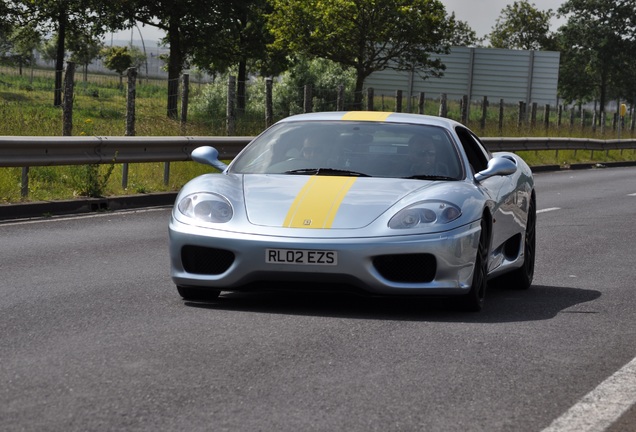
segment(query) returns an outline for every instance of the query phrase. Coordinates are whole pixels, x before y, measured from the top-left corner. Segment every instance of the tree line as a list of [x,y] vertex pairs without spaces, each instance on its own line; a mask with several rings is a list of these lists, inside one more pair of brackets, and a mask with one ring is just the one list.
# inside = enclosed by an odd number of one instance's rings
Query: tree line
[[[385,69],[415,70],[423,77],[433,79],[443,74],[445,66],[435,55],[449,52],[451,46],[485,46],[514,49],[556,50],[560,52],[559,98],[567,103],[596,101],[601,113],[609,100],[625,100],[632,105],[636,97],[636,59],[631,53],[636,52],[636,0],[567,0],[556,10],[542,11],[526,0],[516,1],[503,9],[489,34],[479,39],[469,24],[448,13],[438,0],[111,0],[6,0],[0,4],[0,56],[3,60],[29,64],[33,50],[45,43],[54,48],[56,76],[54,105],[62,106],[62,75],[67,54],[71,54],[79,63],[96,54],[89,49],[99,43],[105,34],[139,25],[154,26],[163,30],[167,37],[162,41],[169,49],[166,63],[168,82],[167,116],[177,118],[179,79],[184,69],[196,68],[213,75],[230,72],[237,74],[237,111],[239,115],[245,107],[245,84],[251,74],[265,77],[278,76],[306,60],[317,58],[333,62],[354,76],[355,106],[362,108],[363,82],[371,73]],[[549,22],[555,15],[565,18],[565,23],[553,32]],[[125,59],[114,66],[124,69]]]

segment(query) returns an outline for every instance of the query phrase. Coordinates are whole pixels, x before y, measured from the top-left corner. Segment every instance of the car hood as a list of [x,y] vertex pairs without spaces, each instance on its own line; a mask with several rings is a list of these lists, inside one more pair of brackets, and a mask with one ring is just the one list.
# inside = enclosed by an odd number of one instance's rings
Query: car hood
[[399,201],[411,193],[431,186],[435,182],[429,182],[388,178],[366,178],[331,176],[275,175],[244,175],[243,180],[244,201],[248,219],[254,225],[270,227],[283,227],[317,229],[353,229],[367,226]]

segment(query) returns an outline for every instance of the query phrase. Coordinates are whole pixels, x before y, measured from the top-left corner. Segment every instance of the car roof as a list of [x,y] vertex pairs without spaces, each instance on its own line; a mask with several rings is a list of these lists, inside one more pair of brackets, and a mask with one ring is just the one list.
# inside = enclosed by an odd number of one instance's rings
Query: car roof
[[378,122],[401,123],[428,125],[439,126],[451,129],[462,124],[447,118],[427,115],[403,113],[375,111],[332,111],[330,112],[319,112],[294,115],[286,118],[277,123],[312,121],[359,121]]

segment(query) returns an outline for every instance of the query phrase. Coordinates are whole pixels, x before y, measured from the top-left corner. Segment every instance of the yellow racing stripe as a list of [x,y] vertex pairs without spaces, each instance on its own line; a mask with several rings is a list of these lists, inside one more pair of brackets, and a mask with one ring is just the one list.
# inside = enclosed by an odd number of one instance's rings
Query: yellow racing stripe
[[352,111],[344,114],[341,120],[354,121],[385,121],[392,112],[387,112],[365,111]]
[[284,227],[321,229],[330,228],[342,201],[357,178],[352,177],[321,176],[312,176],[303,187],[297,195],[288,212],[284,221]]

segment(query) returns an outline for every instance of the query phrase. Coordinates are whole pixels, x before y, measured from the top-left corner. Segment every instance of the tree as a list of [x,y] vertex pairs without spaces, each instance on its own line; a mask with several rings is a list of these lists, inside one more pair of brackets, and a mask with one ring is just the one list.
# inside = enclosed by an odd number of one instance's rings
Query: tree
[[72,35],[67,41],[67,49],[72,53],[70,59],[70,60],[83,66],[84,74],[84,81],[87,81],[88,67],[91,62],[95,59],[98,58],[104,47],[104,45],[101,39],[87,35],[83,35]]
[[206,31],[198,32],[199,40],[193,43],[192,62],[200,68],[213,74],[226,72],[229,68],[236,67],[238,72],[237,85],[237,112],[244,112],[246,98],[245,91],[248,78],[248,68],[259,71],[263,75],[280,73],[285,62],[281,53],[272,51],[268,46],[274,40],[267,28],[267,15],[273,11],[268,0],[232,0],[224,3],[222,14],[225,18],[220,21],[218,25],[213,27],[209,26],[203,30],[213,30],[211,34]]
[[28,25],[26,26],[16,27],[10,37],[12,56],[12,63],[18,64],[19,70],[19,74],[22,75],[22,69],[24,65],[32,65],[34,61],[34,51],[41,45],[41,36],[33,25]]
[[175,118],[177,114],[179,79],[184,67],[194,65],[203,70],[213,73],[224,72],[234,66],[238,68],[238,98],[239,110],[244,107],[248,62],[262,70],[266,69],[273,64],[272,57],[267,55],[266,46],[270,37],[265,28],[265,15],[270,7],[267,0],[118,0],[128,7],[128,15],[143,23],[162,29],[166,34],[164,41],[169,47],[169,55],[167,59],[168,81],[168,116]]
[[439,59],[432,57],[432,54],[448,53],[450,34],[453,23],[447,18],[443,4],[437,0],[271,0],[275,10],[269,15],[271,30],[275,38],[274,46],[311,57],[324,58],[354,69],[356,73],[355,96],[355,106],[361,107],[364,81],[371,73],[389,68],[400,70],[417,69],[422,76],[441,76],[444,66]]
[[636,73],[636,65],[631,57],[636,49],[636,0],[568,0],[558,9],[558,13],[567,17],[567,23],[558,30],[559,44],[567,48],[562,52],[559,82],[559,91],[564,98],[569,101],[577,100],[583,102],[595,98],[599,100],[600,112],[604,111],[608,97],[620,97],[619,93],[634,87],[626,81],[632,81]]
[[120,79],[120,87],[123,86],[123,74],[133,63],[133,58],[127,47],[112,46],[114,47],[103,48],[100,54],[104,59],[104,66],[109,69],[118,72]]
[[245,91],[248,78],[248,67],[267,70],[268,64],[267,45],[272,39],[265,26],[267,13],[271,10],[268,0],[230,0],[223,3],[219,10],[225,18],[215,27],[207,27],[215,33],[199,32],[197,41],[193,41],[192,64],[212,74],[225,73],[231,68],[236,68],[238,72],[237,87],[237,112],[242,113],[245,109]]
[[[8,35],[12,32],[13,24],[13,12],[9,4],[4,2],[0,2],[0,41],[6,41]],[[2,42],[0,42],[1,47]]]
[[69,33],[97,36],[105,33],[107,29],[119,28],[127,20],[114,2],[103,2],[99,0],[13,0],[11,4],[22,25],[27,25],[34,22],[42,35],[55,32],[56,36],[57,46],[55,64],[55,77],[54,106],[62,106],[62,77],[64,66],[66,39]]
[[[225,5],[229,2],[222,0],[119,0],[126,15],[139,22],[161,29],[167,34],[163,42],[169,46],[169,52],[167,68],[168,72],[168,89],[167,112],[168,117],[177,118],[177,112],[180,76],[191,55],[195,43],[214,43],[215,39],[223,36],[221,23],[228,17],[223,14],[229,9]],[[201,34],[207,34],[209,39],[201,41]]]
[[545,49],[550,43],[551,38],[549,33],[550,21],[554,14],[551,8],[543,12],[538,10],[535,5],[525,0],[516,1],[511,5],[507,5],[501,12],[491,32],[488,36],[492,47],[497,48],[515,49],[536,50]]
[[453,11],[449,19],[452,26],[450,30],[449,43],[453,46],[474,46],[481,43],[482,39],[478,38],[476,33],[467,22],[456,20],[454,12]]

